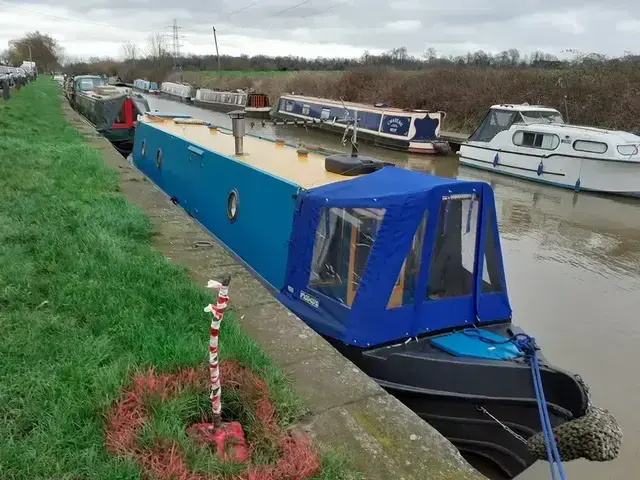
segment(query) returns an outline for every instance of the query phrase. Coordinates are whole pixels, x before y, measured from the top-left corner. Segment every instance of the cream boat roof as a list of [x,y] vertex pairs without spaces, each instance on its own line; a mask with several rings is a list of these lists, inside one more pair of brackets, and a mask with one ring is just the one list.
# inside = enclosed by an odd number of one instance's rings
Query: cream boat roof
[[235,142],[230,130],[222,129],[215,130],[204,124],[179,123],[183,120],[188,122],[196,119],[175,119],[171,117],[157,117],[150,114],[141,117],[140,121],[152,125],[158,129],[185,140],[197,147],[218,153],[283,179],[307,189],[353,178],[331,173],[325,170],[325,155],[309,152],[306,158],[299,156],[296,148],[286,145],[278,145],[272,141],[248,135],[244,135],[243,156],[235,156]]

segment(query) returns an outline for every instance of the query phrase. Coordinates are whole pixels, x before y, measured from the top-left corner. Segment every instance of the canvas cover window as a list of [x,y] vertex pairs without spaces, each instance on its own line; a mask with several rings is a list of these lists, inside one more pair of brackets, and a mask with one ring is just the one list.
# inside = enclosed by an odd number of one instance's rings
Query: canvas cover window
[[409,252],[403,264],[393,288],[387,305],[387,309],[396,308],[405,305],[411,305],[415,303],[415,296],[420,270],[426,225],[428,218],[428,211],[426,211],[421,222],[418,227],[413,239]]
[[444,196],[441,203],[430,264],[427,291],[427,300],[469,295],[473,293],[479,207],[477,196],[473,195]]
[[309,287],[345,305],[351,306],[362,280],[369,256],[385,213],[385,209],[353,208],[323,208],[321,214],[315,237],[309,282]]
[[502,283],[500,275],[501,269],[499,255],[493,228],[494,222],[494,212],[490,211],[486,219],[485,229],[484,254],[482,277],[482,282],[481,293],[493,293],[502,291]]

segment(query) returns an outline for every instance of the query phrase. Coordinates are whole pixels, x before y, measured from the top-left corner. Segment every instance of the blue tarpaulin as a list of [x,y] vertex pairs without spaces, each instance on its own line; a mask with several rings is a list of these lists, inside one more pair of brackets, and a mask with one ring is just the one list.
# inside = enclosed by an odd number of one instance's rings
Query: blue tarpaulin
[[[353,345],[372,346],[452,328],[509,319],[511,315],[504,278],[498,235],[492,187],[483,182],[472,182],[443,178],[394,167],[386,167],[374,173],[304,191],[299,195],[289,250],[285,287],[279,296],[281,301],[320,333]],[[338,301],[319,288],[310,286],[311,266],[316,235],[323,212],[332,209],[375,209],[383,214],[359,281],[359,287],[352,302]],[[461,238],[460,230],[469,232],[472,216],[479,234],[473,233],[471,269],[477,272],[464,281],[469,291],[440,298],[436,295],[427,296],[427,288],[441,279],[429,275],[432,258]],[[410,286],[415,295],[392,308],[388,308],[389,299],[414,242],[414,238],[426,213],[427,222],[417,271]],[[477,199],[467,215],[457,211],[457,223],[448,222],[450,199],[465,195]],[[447,244],[447,228],[458,231]],[[487,288],[489,273],[494,274],[493,287]],[[488,258],[495,271],[485,273]],[[461,257],[459,243],[453,253]],[[490,245],[485,260],[485,244]]]

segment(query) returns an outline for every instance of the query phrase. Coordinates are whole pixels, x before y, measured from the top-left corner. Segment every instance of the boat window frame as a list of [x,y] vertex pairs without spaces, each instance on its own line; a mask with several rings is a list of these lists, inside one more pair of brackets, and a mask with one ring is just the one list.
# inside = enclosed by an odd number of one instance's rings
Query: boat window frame
[[[522,122],[517,122],[516,119],[522,119],[520,112],[508,109],[509,108],[490,108],[484,116],[482,120],[471,135],[469,136],[467,142],[491,143],[497,135],[510,129],[516,123],[520,124]],[[500,130],[494,134],[489,140],[479,139],[477,137],[484,127],[490,116],[496,113],[507,113],[513,117],[506,127],[503,127],[497,123],[495,124],[500,127]],[[497,116],[495,116],[496,121],[499,120]]]
[[[544,110],[532,108],[528,110],[520,110],[519,114],[524,124],[529,125],[536,125],[540,124],[547,125],[566,125],[561,113],[557,110]],[[542,113],[553,113],[558,115],[561,121],[562,122],[555,122],[543,121]],[[528,121],[524,113],[533,113],[535,112],[541,114],[539,122]]]
[[288,112],[293,112],[295,104],[295,101],[289,99],[285,99],[285,111]]
[[[369,257],[375,246],[380,227],[384,220],[387,212],[386,208],[364,206],[358,207],[330,206],[332,207],[322,207],[314,236],[309,276],[306,285],[307,289],[323,296],[351,309],[358,291],[369,262]],[[374,222],[374,231],[369,234],[370,243],[362,253],[359,249],[364,245],[357,240],[367,222]],[[327,266],[331,267],[325,271],[334,274],[322,279],[322,271]],[[330,292],[330,288],[344,286],[344,291]],[[362,269],[358,272],[358,262],[364,258]],[[341,275],[347,267],[345,276]],[[333,213],[334,222],[331,217]]]
[[[322,107],[321,112],[320,119],[323,120],[329,120],[331,115],[331,108],[327,107]],[[325,114],[326,111],[326,116]]]
[[[435,233],[432,243],[426,247],[431,249],[431,253],[423,262],[428,259],[427,274],[427,280],[423,294],[425,302],[429,303],[447,299],[471,297],[476,295],[475,284],[479,269],[478,264],[479,241],[482,228],[481,205],[481,198],[476,191],[470,193],[448,194],[441,197],[435,219]],[[441,238],[449,234],[448,230],[452,227],[450,220],[457,221],[449,216],[452,202],[459,202],[460,221],[459,243],[460,251],[460,264],[455,263],[451,264],[447,257],[452,257],[450,253],[457,255],[457,250],[450,250],[459,246],[456,244],[437,244]],[[443,282],[442,272],[447,272],[450,266],[454,266],[463,277],[465,270],[468,275],[460,285],[464,285],[458,293],[447,290],[463,278],[459,275],[450,276]],[[465,234],[471,233],[471,226],[474,234],[466,239],[471,241],[466,243],[467,247],[472,247],[472,251],[465,249]],[[471,271],[465,264],[465,259],[471,261]],[[468,207],[465,212],[465,201],[469,201]],[[438,289],[446,285],[447,289],[440,290]],[[449,254],[445,251],[449,249]]]
[[[601,155],[606,153],[608,150],[609,146],[607,143],[590,140],[580,139],[575,139],[572,145],[573,150],[579,152],[595,154]],[[604,145],[605,147],[604,151],[600,152],[596,152],[591,150],[584,150],[576,148],[576,145],[578,142],[582,142],[594,144]]]
[[[639,145],[635,144],[621,144],[616,146],[617,153],[623,156],[630,157],[638,154],[639,150]],[[620,150],[621,147],[632,147],[636,150],[632,153],[622,153]]]
[[[557,149],[561,143],[561,140],[558,134],[553,133],[549,133],[536,131],[528,131],[521,129],[517,129],[513,134],[511,139],[514,146],[519,147],[538,149],[542,150],[553,151]],[[549,148],[541,146],[529,145],[519,144],[515,142],[515,136],[520,132],[525,133],[530,133],[536,135],[542,135],[543,137],[546,135],[554,137],[557,139],[557,143],[554,148]]]

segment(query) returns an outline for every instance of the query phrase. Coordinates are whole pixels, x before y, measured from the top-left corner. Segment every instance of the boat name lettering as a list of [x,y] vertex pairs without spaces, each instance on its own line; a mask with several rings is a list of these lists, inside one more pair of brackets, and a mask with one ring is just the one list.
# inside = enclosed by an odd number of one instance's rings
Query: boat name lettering
[[315,308],[319,308],[319,301],[315,298],[307,293],[301,290],[300,294],[300,298],[311,306]]
[[402,119],[395,117],[391,118],[386,122],[389,127],[391,132],[396,132],[398,129],[403,127],[404,123]]

